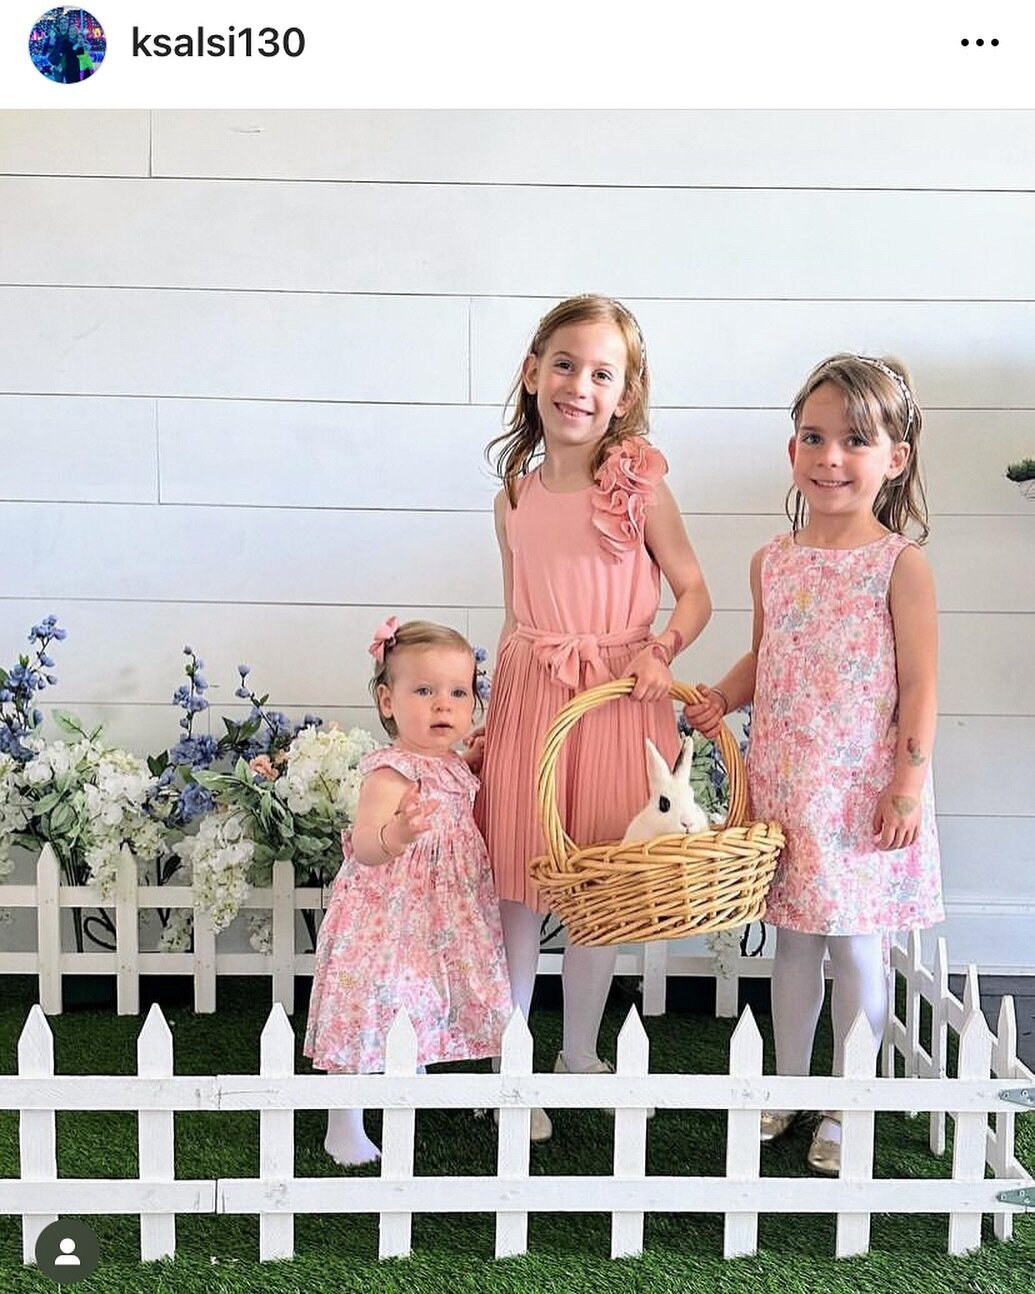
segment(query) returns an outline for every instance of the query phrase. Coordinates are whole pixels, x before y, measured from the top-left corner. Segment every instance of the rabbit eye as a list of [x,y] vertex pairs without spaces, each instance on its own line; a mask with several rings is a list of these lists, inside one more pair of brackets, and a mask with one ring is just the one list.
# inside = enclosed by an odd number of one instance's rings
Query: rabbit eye
[[658,804],[659,810],[663,813],[667,813],[671,807],[671,803],[668,797],[662,796],[659,799]]

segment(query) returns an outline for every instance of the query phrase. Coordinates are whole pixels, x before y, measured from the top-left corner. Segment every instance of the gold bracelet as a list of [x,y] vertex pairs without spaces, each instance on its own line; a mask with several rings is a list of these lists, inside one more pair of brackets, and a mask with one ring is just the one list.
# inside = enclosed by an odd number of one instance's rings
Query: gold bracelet
[[378,832],[378,842],[383,852],[388,859],[394,859],[400,857],[405,850],[405,846],[397,853],[393,853],[389,848],[385,840],[385,832],[387,825],[393,820],[394,816],[382,824]]

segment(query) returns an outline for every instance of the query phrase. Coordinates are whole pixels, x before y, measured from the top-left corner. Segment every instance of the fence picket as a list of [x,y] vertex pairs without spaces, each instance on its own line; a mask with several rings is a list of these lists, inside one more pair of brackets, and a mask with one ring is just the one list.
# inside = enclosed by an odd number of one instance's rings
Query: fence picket
[[[987,1122],[987,1114],[978,1112],[957,1112],[954,1116],[954,1135],[952,1176],[954,1181],[977,1182],[984,1180]],[[992,1038],[980,1009],[973,1009],[960,1034],[957,1075],[961,1079],[988,1079],[991,1070]],[[982,1213],[950,1213],[948,1252],[956,1256],[980,1247]]]
[[[260,1114],[260,1175],[264,1183],[269,1183],[267,1199],[278,1194],[278,1184],[294,1179],[294,1109],[263,1109]],[[281,1003],[274,1003],[260,1038],[260,1074],[265,1078],[275,1079],[293,1076],[295,1043],[294,1034]],[[260,1216],[260,1261],[290,1257],[294,1255],[294,1214],[280,1212],[262,1212]]]
[[[1002,1081],[1017,1078],[1017,1026],[1013,997],[1006,996],[1001,1001],[992,1056],[993,1074]],[[1006,1178],[1013,1168],[1016,1116],[1013,1111],[1000,1110],[993,1115],[994,1136],[988,1161],[994,1176]],[[1013,1213],[1008,1211],[995,1213],[993,1220],[995,1237],[1001,1241],[1011,1240],[1013,1233]]]
[[[141,1110],[138,1116],[138,1140],[139,1174],[141,1181],[170,1183],[175,1180],[174,1118],[173,1111]],[[165,1078],[173,1075],[173,1048],[171,1031],[158,1005],[153,1003],[138,1038],[137,1049],[137,1072],[140,1077]],[[142,1261],[149,1261],[175,1256],[175,1214],[140,1214],[140,1244]]]
[[[501,1107],[499,1111],[497,1176],[504,1181],[523,1181],[529,1178],[530,1130],[530,1108],[526,1107]],[[532,1073],[533,1053],[533,1040],[522,1012],[516,1007],[503,1034],[500,1068],[501,1080],[516,1077],[526,1077]],[[495,1256],[500,1258],[527,1253],[528,1212],[509,1212],[497,1211],[496,1219]]]
[[[942,936],[937,942],[933,969],[934,991],[930,1004],[931,1016],[931,1078],[938,1080],[947,1076],[948,1028],[946,1005],[949,994],[948,979],[948,958],[946,941]],[[933,1154],[943,1157],[946,1147],[946,1119],[944,1110],[930,1114],[930,1148]]]
[[116,1005],[118,1015],[138,1015],[140,1010],[139,927],[138,881],[136,860],[128,846],[123,845],[117,865],[114,918],[116,930]]
[[36,879],[37,936],[39,987],[40,1004],[45,1013],[54,1015],[62,1013],[60,910],[59,902],[60,866],[52,846],[46,844],[37,859]]
[[[865,1109],[844,1109],[842,1113],[841,1181],[850,1183],[867,1182],[872,1179],[874,1150],[874,1111]],[[844,1052],[844,1077],[863,1079],[873,1077],[875,1068],[872,1031],[864,1013],[860,1011],[846,1038]],[[838,1212],[836,1228],[836,1257],[847,1257],[869,1252],[870,1214],[863,1212]]]
[[[384,1109],[383,1122],[381,1177],[383,1181],[406,1182],[413,1179],[415,1112],[411,1109]],[[417,1037],[407,1013],[400,1011],[387,1035],[385,1074],[395,1076],[416,1075]],[[408,1257],[411,1247],[412,1214],[408,1212],[381,1212],[379,1222],[379,1258]]]
[[272,887],[272,985],[273,1001],[282,1005],[286,1013],[292,1014],[294,1010],[295,926],[295,881],[293,864],[287,860],[278,860],[273,864]]
[[[51,1182],[57,1180],[55,1113],[53,1109],[20,1111],[19,1127],[20,1179],[31,1182]],[[53,1036],[41,1006],[33,1004],[18,1042],[18,1076],[46,1080],[54,1075],[54,1053]],[[41,1232],[58,1218],[55,1214],[22,1214],[23,1263],[35,1262],[35,1247]]]
[[644,1016],[658,1016],[665,1014],[667,981],[668,943],[664,939],[642,944],[642,1007]]
[[196,902],[192,911],[193,946],[194,1010],[198,1013],[214,1013],[216,1009],[216,936],[210,915]]
[[[731,1110],[727,1116],[726,1176],[730,1180],[749,1183],[758,1181],[760,1170],[760,1110]],[[762,1072],[762,1039],[750,1008],[746,1008],[731,1037],[729,1068],[731,1079],[759,1077]],[[758,1214],[754,1212],[739,1212],[725,1214],[724,1233],[724,1258],[755,1255],[758,1243]]]
[[919,930],[915,930],[909,933],[907,944],[906,969],[905,973],[906,993],[904,1072],[905,1077],[917,1077],[920,1072],[919,1056],[920,1046],[920,1005],[921,997],[920,976],[922,949]]
[[[643,1181],[646,1169],[646,1136],[647,1108],[622,1109],[615,1109],[613,1175],[618,1180]],[[619,1034],[617,1045],[617,1073],[625,1078],[647,1076],[649,1064],[649,1040],[635,1008],[631,1008]],[[643,1248],[644,1214],[641,1210],[612,1213],[611,1257],[615,1258],[640,1255]]]

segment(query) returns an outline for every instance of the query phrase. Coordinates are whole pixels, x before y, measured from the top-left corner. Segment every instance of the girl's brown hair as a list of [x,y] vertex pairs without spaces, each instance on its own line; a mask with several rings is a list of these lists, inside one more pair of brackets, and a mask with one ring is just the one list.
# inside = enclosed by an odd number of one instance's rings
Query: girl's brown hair
[[[872,443],[883,429],[894,443],[906,443],[911,448],[904,469],[898,477],[884,482],[873,504],[874,515],[886,529],[903,535],[911,522],[917,527],[916,543],[925,543],[929,534],[927,505],[919,460],[919,440],[923,419],[906,366],[894,357],[871,358],[842,352],[823,361],[814,368],[799,391],[790,410],[796,434],[800,427],[804,404],[817,388],[828,382],[844,394],[847,424],[867,441]],[[807,506],[800,492],[793,485],[787,495],[785,509],[796,533],[807,522]]]
[[[382,726],[391,738],[397,736],[398,730],[394,719],[382,714],[378,692],[380,685],[390,687],[392,679],[391,662],[394,655],[401,650],[411,648],[445,647],[468,651],[474,658],[474,650],[463,635],[449,627],[422,620],[403,622],[396,628],[394,636],[384,643],[383,659],[379,662],[375,661],[374,673],[370,683],[370,689]],[[473,664],[471,686],[477,708],[482,707],[477,685],[477,663]]]
[[[551,336],[560,328],[573,324],[607,322],[616,327],[624,340],[627,354],[623,400],[626,405],[625,414],[613,416],[610,426],[598,444],[591,463],[591,470],[595,475],[611,447],[630,436],[644,435],[648,432],[649,378],[642,334],[634,316],[622,303],[607,297],[588,294],[563,300],[541,318],[528,348],[528,354],[541,358]],[[516,506],[516,480],[528,472],[543,440],[543,430],[535,394],[528,392],[524,384],[523,364],[507,397],[506,408],[512,411],[504,423],[508,430],[488,443],[486,455],[504,484],[511,507]]]

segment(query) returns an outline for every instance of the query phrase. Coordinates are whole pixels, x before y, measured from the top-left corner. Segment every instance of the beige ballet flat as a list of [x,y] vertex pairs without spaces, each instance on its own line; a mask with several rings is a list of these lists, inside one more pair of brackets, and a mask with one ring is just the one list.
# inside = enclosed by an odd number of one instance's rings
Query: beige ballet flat
[[[614,1072],[613,1066],[605,1060],[596,1060],[590,1068],[584,1071],[570,1071],[564,1058],[563,1052],[559,1052],[554,1067],[554,1073],[564,1073],[581,1072],[593,1074],[610,1073]],[[655,1107],[647,1107],[647,1118],[653,1118],[655,1114]],[[613,1116],[613,1109],[605,1109],[604,1112]]]
[[823,1119],[827,1119],[840,1125],[840,1111],[822,1111],[806,1157],[806,1161],[810,1169],[818,1174],[830,1177],[839,1177],[841,1168],[841,1142],[830,1140],[819,1135]]
[[761,1111],[760,1122],[760,1143],[767,1144],[774,1141],[788,1132],[800,1117],[801,1111],[767,1111]]
[[[551,1138],[553,1131],[551,1119],[545,1110],[540,1107],[532,1107],[530,1113],[530,1125],[529,1140],[533,1143],[545,1142]],[[499,1110],[494,1108],[493,1113],[494,1121],[499,1124]]]

